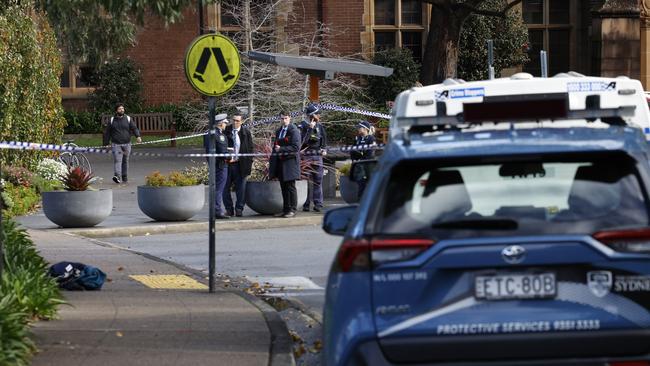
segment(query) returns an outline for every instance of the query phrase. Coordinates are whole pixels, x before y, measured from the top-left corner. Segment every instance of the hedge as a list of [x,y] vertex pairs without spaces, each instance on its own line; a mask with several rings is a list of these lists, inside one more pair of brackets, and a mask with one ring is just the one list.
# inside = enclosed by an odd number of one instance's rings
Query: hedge
[[[0,8],[0,140],[37,141],[51,143],[59,142],[62,135],[65,122],[61,105],[60,78],[62,69],[59,52],[54,34],[48,23],[46,16],[33,8],[33,2],[20,2]],[[23,152],[3,150],[0,153],[0,165],[18,162],[29,167],[33,166],[42,154],[37,152]]]

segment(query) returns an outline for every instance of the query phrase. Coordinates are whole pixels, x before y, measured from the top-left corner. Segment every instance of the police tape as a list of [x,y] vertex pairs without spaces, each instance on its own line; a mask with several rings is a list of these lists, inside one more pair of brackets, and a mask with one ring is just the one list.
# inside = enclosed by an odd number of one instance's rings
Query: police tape
[[[392,117],[388,114],[374,112],[356,108],[340,106],[332,103],[321,103],[319,104],[313,104],[318,108],[322,110],[326,110],[343,112],[357,114],[385,119],[389,119]],[[259,120],[246,123],[246,126],[251,127],[257,126],[263,124],[267,124],[275,122],[280,120],[281,115],[276,115]],[[295,111],[290,113],[290,117],[296,117],[302,115],[304,111]]]
[[[137,156],[156,157],[177,157],[175,158],[210,157],[235,158],[244,157],[259,157],[282,156],[294,155],[298,153],[305,156],[320,156],[325,152],[329,153],[376,150],[384,150],[385,144],[363,144],[361,145],[349,145],[318,150],[304,150],[299,152],[267,153],[216,153],[212,154],[208,153],[166,153],[142,152],[132,151],[131,155]],[[48,151],[78,153],[99,154],[109,154],[113,152],[106,148],[86,147],[70,146],[53,144],[13,141],[0,141],[0,149],[7,149],[29,151]]]
[[[320,109],[358,114],[386,119],[390,119],[391,115],[354,108],[340,106],[330,103],[314,104]],[[131,146],[137,146],[155,144],[198,137],[207,135],[208,131],[190,135],[156,140],[132,143]],[[269,124],[280,120],[281,115],[277,115],[243,124],[249,128],[264,124]],[[302,115],[304,111],[295,111],[288,114],[293,118]],[[103,145],[101,146],[93,146],[92,148],[102,149],[103,148],[110,148],[112,145]],[[115,144],[118,146],[124,146],[129,144]]]

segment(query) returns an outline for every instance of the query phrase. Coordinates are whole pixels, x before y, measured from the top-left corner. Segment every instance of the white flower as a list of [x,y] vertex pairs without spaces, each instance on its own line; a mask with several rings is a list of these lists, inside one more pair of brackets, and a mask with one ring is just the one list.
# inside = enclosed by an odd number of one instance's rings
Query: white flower
[[41,160],[36,168],[36,173],[45,179],[50,180],[58,180],[67,173],[67,168],[65,164],[57,160],[46,158]]

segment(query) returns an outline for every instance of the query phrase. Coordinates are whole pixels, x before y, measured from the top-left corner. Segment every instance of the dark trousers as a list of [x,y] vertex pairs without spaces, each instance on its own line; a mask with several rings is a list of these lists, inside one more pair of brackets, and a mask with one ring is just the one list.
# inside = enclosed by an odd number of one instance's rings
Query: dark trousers
[[285,181],[280,180],[280,184],[282,192],[283,202],[283,213],[296,212],[297,210],[297,192],[295,184],[295,180]]
[[223,194],[226,183],[228,176],[228,167],[224,166],[223,168],[216,167],[215,174],[215,187],[216,185],[215,211],[218,216],[224,214],[223,205]]
[[243,176],[240,172],[239,162],[228,165],[228,174],[223,195],[223,200],[226,210],[233,211],[233,202],[231,194],[231,188],[234,183],[235,189],[236,201],[234,208],[237,210],[243,211],[245,202],[246,176]]
[[323,193],[322,189],[323,171],[323,161],[322,157],[316,156],[311,157],[305,157],[303,158],[310,161],[309,169],[305,172],[308,180],[308,191],[307,198],[303,206],[304,207],[309,208],[311,201],[315,207],[323,207]]
[[366,179],[362,179],[357,182],[358,188],[357,192],[358,194],[358,198],[360,201],[362,197],[366,187],[368,180]]

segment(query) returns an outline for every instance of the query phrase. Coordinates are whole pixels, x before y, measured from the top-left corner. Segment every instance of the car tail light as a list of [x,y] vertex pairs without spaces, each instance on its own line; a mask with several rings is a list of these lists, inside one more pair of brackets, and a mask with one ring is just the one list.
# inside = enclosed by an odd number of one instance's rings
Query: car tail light
[[619,362],[612,362],[608,363],[608,366],[650,366],[650,362],[648,361],[621,361]]
[[351,240],[346,240],[342,245],[337,254],[336,263],[336,268],[342,272],[359,271],[370,270],[371,265],[377,265],[382,263],[406,260],[413,258],[433,245],[434,241],[430,239],[420,238],[371,238],[373,239]]
[[644,228],[642,229],[603,231],[592,234],[595,239],[607,245],[613,249],[620,252],[635,253],[646,253],[650,254],[650,228]]

